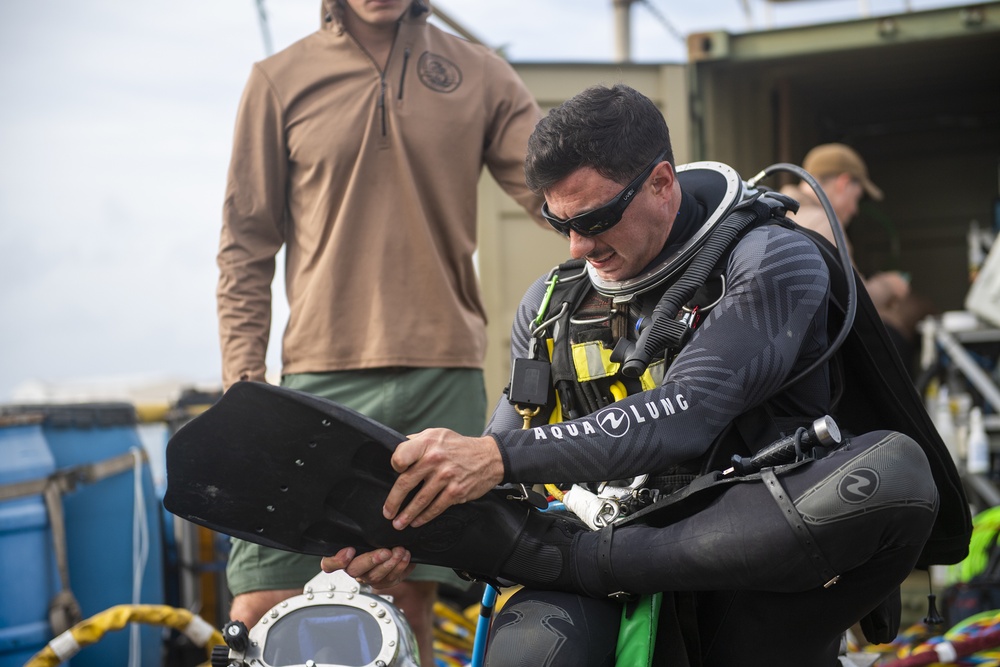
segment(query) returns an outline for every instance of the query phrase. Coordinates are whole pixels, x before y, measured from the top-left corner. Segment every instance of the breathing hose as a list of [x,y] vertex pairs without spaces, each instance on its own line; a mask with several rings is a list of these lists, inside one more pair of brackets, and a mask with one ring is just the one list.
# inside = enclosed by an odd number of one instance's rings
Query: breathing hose
[[850,331],[855,317],[857,306],[857,288],[852,261],[847,250],[847,243],[842,227],[830,202],[818,181],[802,167],[789,163],[776,163],[764,169],[748,181],[749,187],[754,187],[759,181],[780,171],[793,173],[809,185],[820,202],[829,221],[836,244],[836,248],[845,276],[847,297],[845,307],[844,320],[840,330],[825,352],[808,367],[782,385],[777,393],[781,392],[798,382],[833,356],[843,343]]
[[698,288],[702,286],[722,255],[742,231],[762,215],[771,217],[771,208],[758,196],[745,208],[734,211],[726,217],[706,240],[703,247],[692,260],[679,279],[667,289],[651,313],[648,326],[643,328],[636,343],[624,357],[621,372],[627,377],[637,378],[645,371],[654,356],[664,350],[680,325],[674,319],[682,306],[693,297]]
[[[705,242],[704,247],[691,261],[684,273],[662,296],[634,345],[623,339],[625,347],[615,350],[615,356],[622,361],[622,375],[634,378],[641,376],[655,355],[661,353],[672,340],[678,340],[681,333],[679,328],[687,326],[674,320],[680,309],[706,280],[723,254],[747,227],[762,217],[769,218],[785,204],[768,192],[763,192],[743,202],[721,222]],[[788,163],[776,163],[764,169],[747,182],[748,189],[753,189],[759,181],[780,171],[793,173],[809,185],[819,200],[830,223],[836,243],[837,254],[845,274],[847,296],[843,323],[840,330],[828,347],[814,362],[784,383],[776,393],[787,390],[830,359],[842,345],[852,327],[857,307],[857,287],[844,233],[828,198],[815,178],[799,166]]]

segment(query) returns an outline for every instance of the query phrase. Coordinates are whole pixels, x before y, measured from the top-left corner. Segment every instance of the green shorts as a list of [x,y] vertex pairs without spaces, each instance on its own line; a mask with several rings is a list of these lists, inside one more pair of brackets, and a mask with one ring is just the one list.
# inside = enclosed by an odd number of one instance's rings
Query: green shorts
[[[482,370],[476,369],[451,368],[385,368],[379,369],[286,375],[282,379],[283,386],[320,396],[354,409],[405,435],[412,434],[431,427],[446,427],[465,435],[478,436],[483,431],[486,414],[486,397]],[[234,539],[226,570],[229,589],[235,595],[259,590],[300,589],[320,571],[318,557],[277,550]],[[449,569],[418,564],[409,579],[444,583],[464,590],[470,585]]]

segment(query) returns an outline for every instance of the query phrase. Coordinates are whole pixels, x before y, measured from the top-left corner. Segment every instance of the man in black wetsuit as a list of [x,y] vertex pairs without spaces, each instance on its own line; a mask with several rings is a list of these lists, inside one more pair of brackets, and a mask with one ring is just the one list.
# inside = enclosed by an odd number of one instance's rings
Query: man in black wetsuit
[[[472,439],[444,429],[425,430],[398,446],[391,461],[399,476],[382,510],[397,529],[425,526],[453,505],[479,498],[501,483],[598,482],[651,475],[646,486],[662,496],[690,494],[677,510],[591,532],[575,522],[533,512],[495,556],[496,564],[470,563],[470,571],[526,585],[494,619],[488,664],[587,665],[614,665],[623,596],[670,591],[661,619],[656,656],[691,665],[833,665],[843,632],[889,598],[918,561],[935,521],[940,495],[922,446],[895,431],[859,437],[824,457],[714,484],[725,490],[699,495],[684,485],[735,453],[749,454],[833,411],[829,363],[815,363],[827,348],[831,276],[815,240],[788,224],[760,224],[741,234],[711,278],[719,286],[690,303],[698,307],[684,319],[690,337],[633,374],[621,373],[623,355],[610,352],[622,337],[634,340],[664,291],[683,277],[683,268],[710,230],[746,196],[722,164],[675,169],[666,123],[652,102],[628,86],[590,88],[549,113],[532,134],[526,165],[528,185],[545,196],[544,217],[569,239],[571,256],[586,262],[558,270],[561,282],[586,281],[585,289],[546,296],[551,279],[538,279],[523,297],[512,330],[512,359],[550,364],[555,385],[526,429],[523,409],[501,399],[484,436]],[[351,547],[323,560],[324,570],[344,569],[375,586],[393,584],[408,571],[410,552],[400,547],[359,554]]]

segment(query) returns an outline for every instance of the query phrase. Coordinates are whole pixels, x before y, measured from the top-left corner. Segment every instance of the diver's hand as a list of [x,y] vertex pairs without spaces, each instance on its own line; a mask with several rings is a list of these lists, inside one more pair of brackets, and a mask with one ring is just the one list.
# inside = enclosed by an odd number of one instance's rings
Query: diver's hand
[[[389,493],[383,509],[384,516],[391,521],[396,529],[401,530],[409,526],[418,527],[437,517],[449,507],[481,497],[503,480],[504,471],[502,459],[496,442],[491,436],[467,437],[447,429],[435,428],[411,436],[397,447],[391,459],[392,466],[400,474]],[[422,487],[405,507],[401,507],[408,494],[422,483]]]
[[346,547],[334,555],[322,558],[321,567],[324,572],[332,572],[342,569],[361,583],[368,584],[377,589],[388,588],[399,584],[411,573],[415,565],[410,562],[410,553],[402,547],[395,547],[391,549],[378,549],[358,555],[353,547]]

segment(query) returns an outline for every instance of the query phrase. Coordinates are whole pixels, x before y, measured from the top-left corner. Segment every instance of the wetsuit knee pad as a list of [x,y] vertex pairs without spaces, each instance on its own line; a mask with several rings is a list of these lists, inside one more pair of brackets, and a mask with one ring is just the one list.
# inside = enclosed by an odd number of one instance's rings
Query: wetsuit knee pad
[[877,431],[852,438],[848,444],[804,469],[802,473],[795,472],[781,479],[803,519],[813,530],[866,515],[866,523],[878,522],[875,517],[880,512],[911,534],[899,534],[895,539],[910,543],[921,542],[927,537],[938,507],[938,493],[927,458],[920,446],[911,438],[898,432]]
[[621,610],[621,605],[613,600],[589,598],[563,592],[522,589],[511,598],[496,616],[492,625],[484,667],[503,667],[527,665],[542,667],[554,667],[563,665],[609,667],[614,665]]

